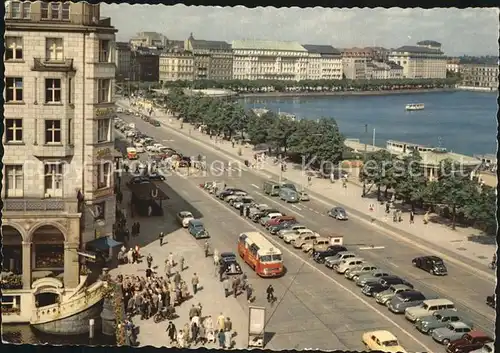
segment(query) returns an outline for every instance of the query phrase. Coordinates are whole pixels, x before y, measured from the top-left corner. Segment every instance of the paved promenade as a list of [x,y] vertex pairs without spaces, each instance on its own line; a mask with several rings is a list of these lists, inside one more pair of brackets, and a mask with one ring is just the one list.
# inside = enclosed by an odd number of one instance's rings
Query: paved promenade
[[[354,183],[349,183],[347,188],[343,188],[340,182],[332,183],[326,179],[313,178],[311,185],[307,185],[307,176],[302,171],[301,165],[289,165],[286,172],[282,173],[283,177],[299,185],[303,185],[313,197],[318,195],[320,200],[324,200],[345,206],[348,211],[352,210],[366,221],[371,222],[376,226],[382,227],[388,231],[403,234],[411,239],[419,239],[438,246],[470,259],[482,266],[488,265],[495,250],[495,238],[481,235],[478,229],[457,227],[453,231],[449,225],[440,223],[446,221],[436,215],[431,215],[429,224],[425,225],[422,214],[415,214],[415,224],[409,224],[409,212],[403,213],[403,222],[399,223],[392,222],[392,217],[386,217],[384,205],[379,205],[373,197],[361,198],[362,188]],[[155,111],[155,117],[174,131],[230,156],[234,159],[240,161],[248,160],[252,162],[254,153],[250,147],[232,146],[231,142],[223,142],[210,139],[208,135],[200,133],[190,124],[184,123],[183,129],[180,128],[180,122],[166,115]],[[271,159],[259,166],[259,172],[270,178],[277,179],[280,174],[279,166],[273,165]],[[127,101],[119,101],[121,105],[128,106]],[[371,203],[375,206],[373,211],[369,211]],[[238,151],[241,147],[242,154],[238,156]]]
[[[214,275],[213,259],[203,257],[203,240],[196,241],[187,231],[179,226],[175,220],[178,205],[170,201],[165,201],[163,207],[166,212],[164,217],[129,217],[127,224],[130,225],[137,221],[141,222],[141,235],[137,237],[130,237],[129,248],[139,244],[144,259],[150,253],[153,258],[153,267],[158,276],[165,277],[164,268],[164,261],[171,251],[174,255],[174,260],[177,264],[181,256],[185,259],[185,270],[179,273],[188,284],[191,295],[192,293],[191,278],[195,272],[199,277],[201,290],[194,296],[175,308],[179,317],[173,320],[177,330],[182,329],[185,324],[189,323],[189,311],[192,305],[202,303],[202,317],[211,316],[215,327],[218,316],[222,313],[225,317],[229,317],[233,323],[233,332],[237,333],[234,339],[234,348],[246,348],[247,341],[248,319],[247,313],[234,297],[224,298],[222,285]],[[140,346],[169,347],[169,341],[166,331],[168,320],[158,323],[154,323],[153,318],[141,321],[138,315],[132,319],[139,328],[138,341]],[[145,261],[138,264],[124,264],[110,271],[111,275],[115,276],[119,274],[144,276],[147,265]],[[161,230],[165,233],[164,245],[160,247],[158,235]],[[130,197],[126,187],[122,187],[124,195],[124,205]],[[219,343],[202,345],[207,348],[217,348]],[[191,345],[191,348],[200,348],[200,345]],[[178,265],[173,270],[178,270]]]

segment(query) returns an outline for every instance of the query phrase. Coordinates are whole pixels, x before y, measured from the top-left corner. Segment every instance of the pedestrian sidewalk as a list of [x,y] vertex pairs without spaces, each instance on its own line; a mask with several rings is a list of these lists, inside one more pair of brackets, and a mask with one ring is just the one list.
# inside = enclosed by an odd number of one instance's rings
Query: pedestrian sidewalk
[[[308,185],[307,176],[300,165],[289,165],[286,172],[281,173],[282,177],[305,188],[312,196],[319,195],[318,199],[326,199],[344,206],[357,212],[374,223],[399,234],[403,233],[410,239],[418,238],[426,242],[468,258],[479,264],[488,265],[491,261],[492,255],[496,250],[495,238],[481,235],[481,231],[471,228],[456,227],[453,231],[448,225],[435,223],[437,220],[441,221],[437,215],[431,214],[429,223],[425,225],[423,221],[423,215],[415,214],[414,224],[409,224],[409,213],[403,213],[403,222],[398,223],[392,222],[392,213],[388,217],[385,212],[385,205],[381,205],[373,198],[361,198],[362,190],[361,186],[354,183],[349,183],[347,188],[342,187],[341,182],[331,183],[329,179],[319,179],[313,178],[310,185]],[[208,147],[224,153],[239,161],[254,161],[254,152],[250,146],[242,146],[237,144],[233,147],[231,142],[212,139],[207,135],[200,132],[189,124],[184,123],[183,129],[179,128],[182,124],[171,116],[154,111],[154,117],[172,130],[183,135],[187,138],[203,143]],[[265,162],[259,164],[256,169],[261,173],[274,175],[275,180],[280,177],[280,165],[274,165],[271,157]],[[129,107],[127,102],[121,101],[122,105]],[[374,206],[374,210],[370,212],[370,205]]]

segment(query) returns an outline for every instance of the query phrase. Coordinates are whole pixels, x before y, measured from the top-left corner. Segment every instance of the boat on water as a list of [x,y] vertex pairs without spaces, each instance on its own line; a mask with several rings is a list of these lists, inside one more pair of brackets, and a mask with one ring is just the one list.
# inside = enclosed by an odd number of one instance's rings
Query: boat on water
[[423,103],[420,103],[416,104],[407,104],[405,108],[407,112],[408,111],[413,111],[422,110],[424,109],[424,105]]

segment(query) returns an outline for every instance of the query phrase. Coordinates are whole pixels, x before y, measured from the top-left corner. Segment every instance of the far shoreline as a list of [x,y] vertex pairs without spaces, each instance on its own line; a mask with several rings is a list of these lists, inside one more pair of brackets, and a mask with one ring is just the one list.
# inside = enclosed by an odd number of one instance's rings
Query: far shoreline
[[340,96],[375,96],[392,95],[415,94],[427,93],[446,92],[457,92],[462,90],[455,88],[437,88],[433,89],[420,89],[398,90],[370,91],[341,91],[333,92],[335,91],[321,92],[262,92],[252,93],[245,93],[237,95],[238,98],[264,98],[268,97],[271,98],[275,97],[280,98],[313,97]]

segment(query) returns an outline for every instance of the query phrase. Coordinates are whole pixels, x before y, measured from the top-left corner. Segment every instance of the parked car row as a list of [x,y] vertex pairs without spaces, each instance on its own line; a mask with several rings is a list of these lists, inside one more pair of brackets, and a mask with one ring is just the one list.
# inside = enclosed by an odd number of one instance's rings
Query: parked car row
[[[406,319],[414,324],[417,330],[432,337],[436,342],[446,345],[448,353],[468,353],[494,341],[485,334],[474,329],[473,323],[464,315],[457,310],[453,302],[445,298],[429,297],[414,288],[410,282],[370,263],[345,247],[341,236],[322,236],[299,222],[295,218],[265,204],[259,204],[243,189],[232,187],[218,187],[214,181],[199,185],[216,196],[236,208],[244,207],[242,214],[267,229],[270,234],[278,237],[295,248],[310,254],[315,262],[322,264],[355,283],[364,295],[374,298],[377,303],[386,306],[393,314],[404,314]],[[387,331],[374,331],[363,335],[363,341],[370,349],[394,352],[403,351],[394,335]],[[434,275],[447,275],[447,269],[442,260],[435,256],[422,256],[412,260],[413,265]],[[334,218],[340,211],[335,208],[330,212]]]

